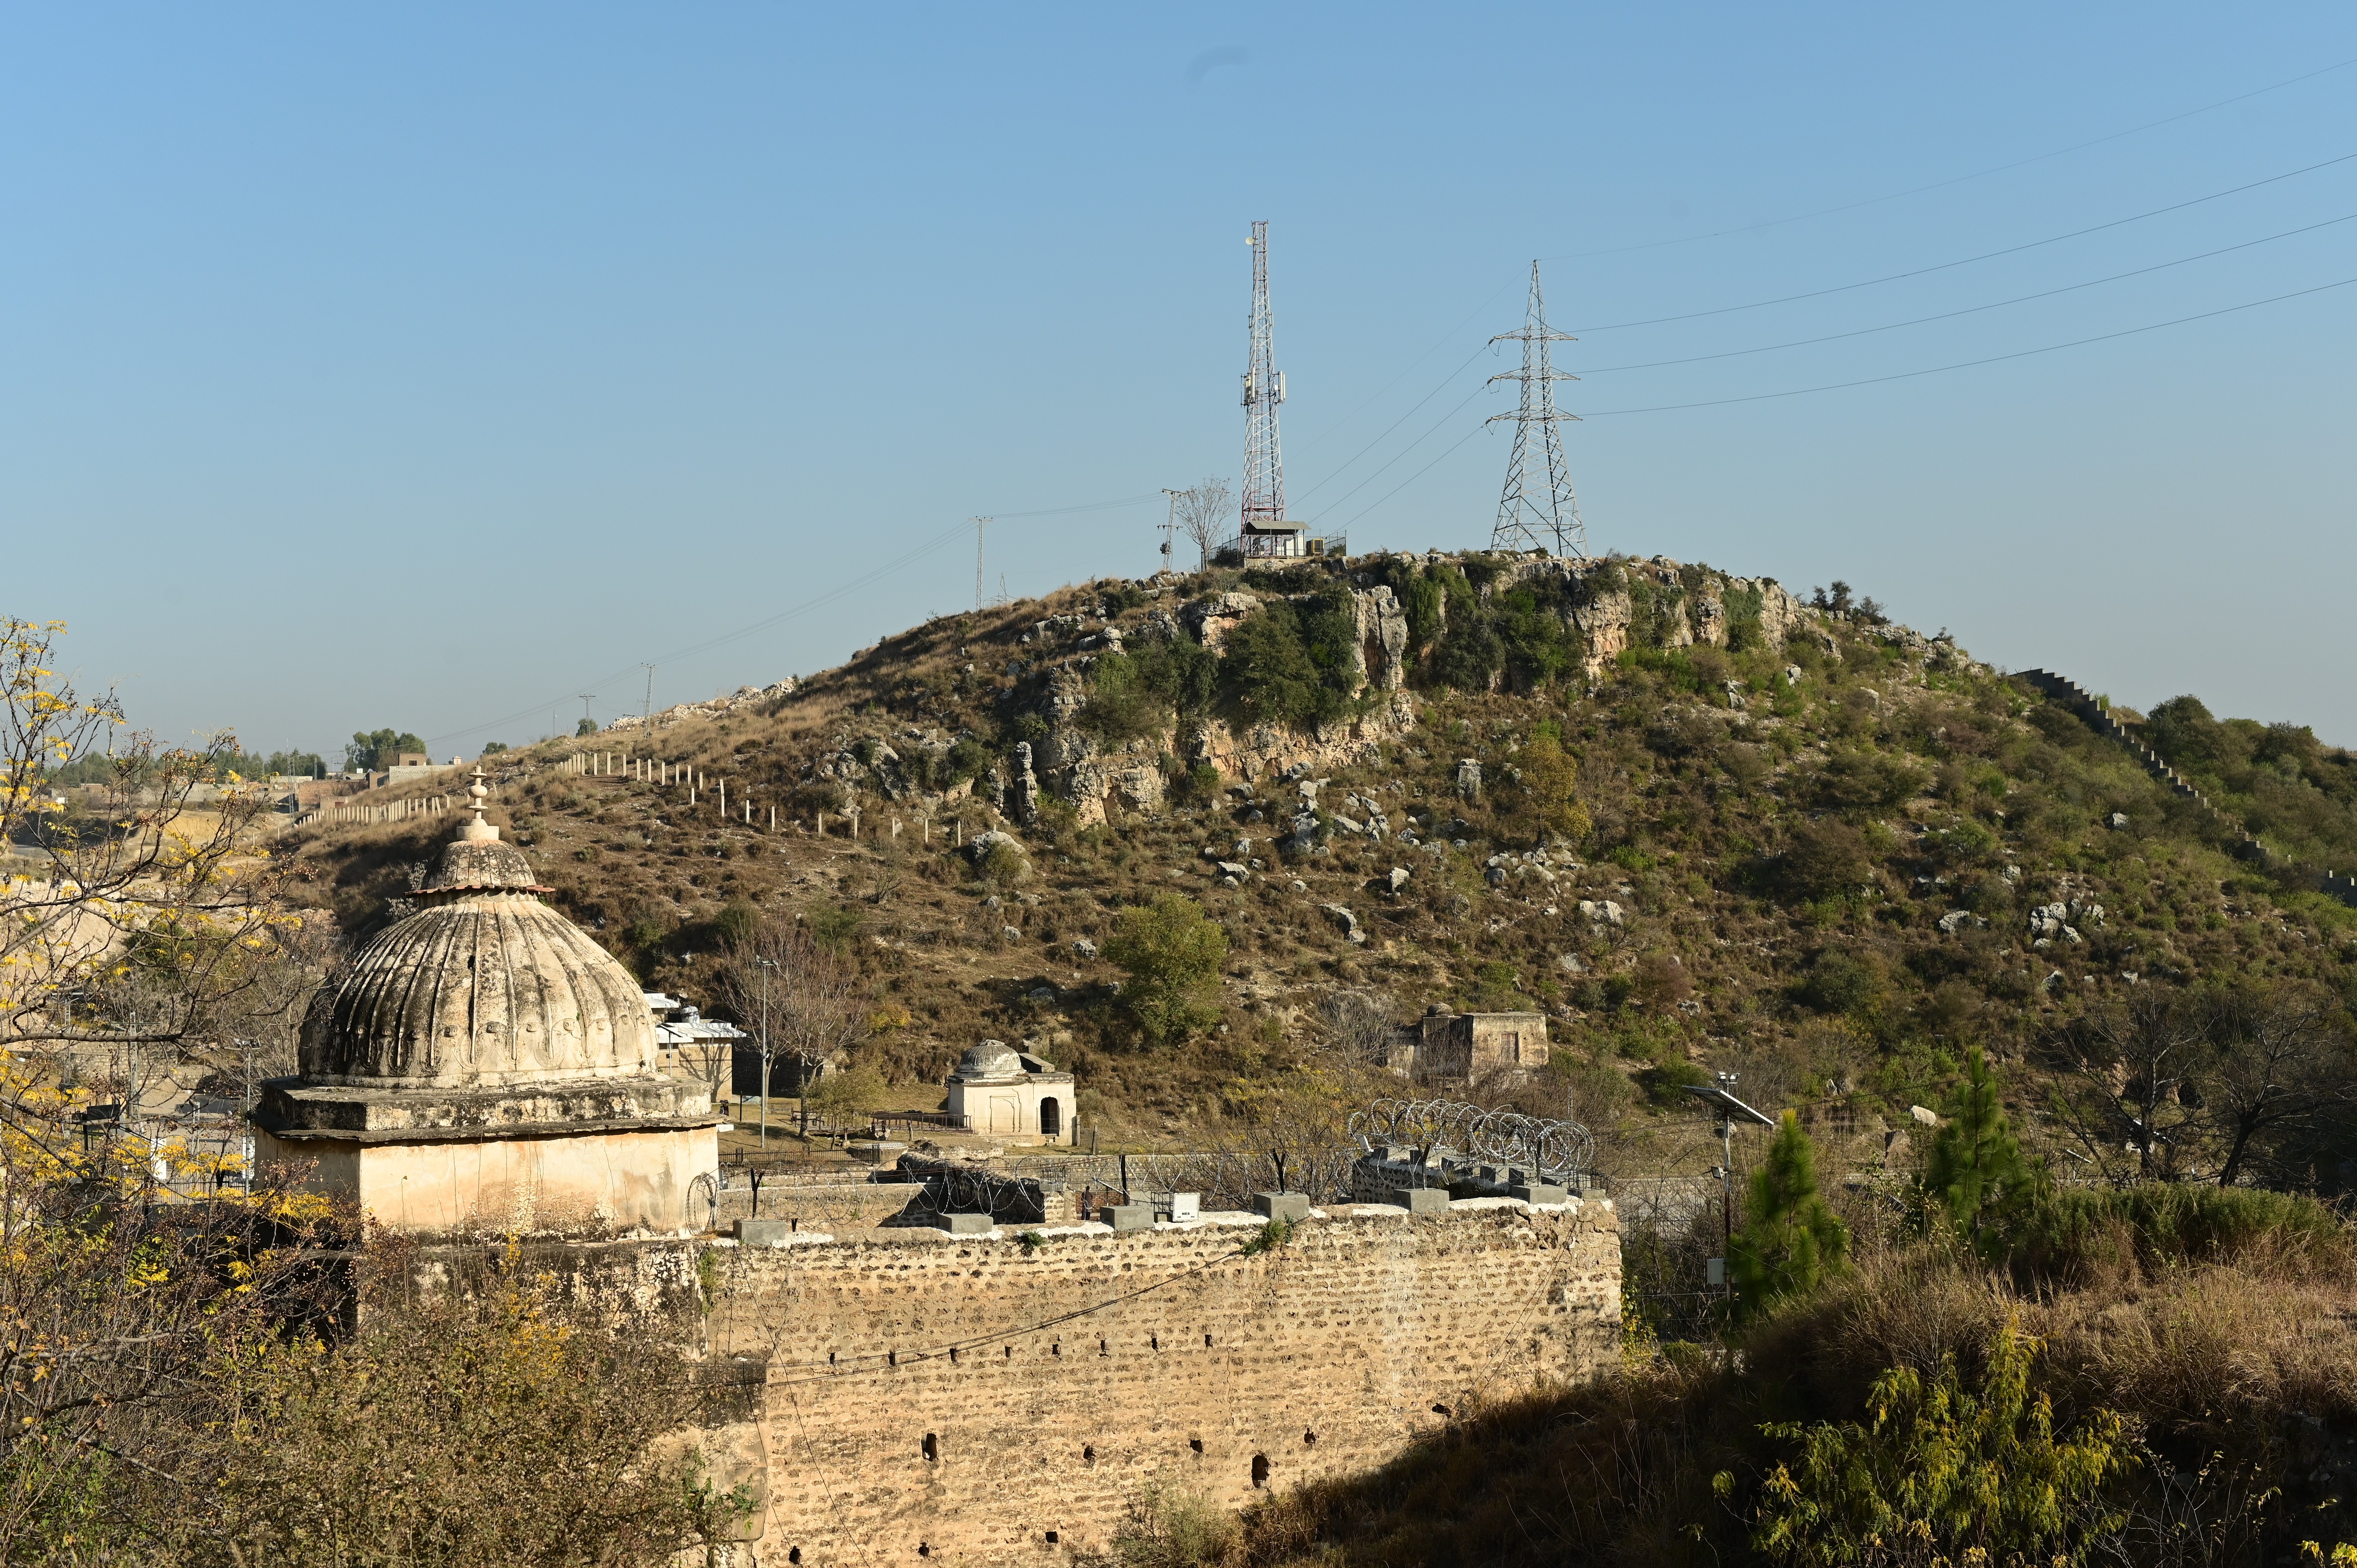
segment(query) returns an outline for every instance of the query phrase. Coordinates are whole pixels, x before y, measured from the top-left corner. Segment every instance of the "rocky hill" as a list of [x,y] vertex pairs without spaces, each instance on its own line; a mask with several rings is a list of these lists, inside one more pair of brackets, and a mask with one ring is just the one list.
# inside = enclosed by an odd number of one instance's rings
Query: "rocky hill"
[[[2019,1059],[2074,1015],[2159,989],[2276,982],[2351,995],[2357,914],[2319,890],[2319,872],[2357,865],[2357,766],[2303,731],[2216,720],[2189,698],[2158,710],[2141,732],[2209,797],[2175,788],[2075,710],[1837,592],[1803,601],[1776,583],[1659,558],[1583,562],[1435,552],[1104,582],[909,628],[823,672],[597,736],[596,772],[572,771],[573,741],[503,756],[500,808],[566,908],[656,985],[710,1004],[716,934],[733,907],[794,916],[858,957],[877,1003],[866,1054],[917,1099],[978,1035],[1027,1040],[1082,1076],[1082,1114],[1112,1132],[1158,1137],[1234,1112],[1239,1087],[1278,1079],[1308,1059],[1320,1004],[1340,989],[1375,994],[1403,1021],[1430,1007],[1544,1010],[1556,1066],[1517,1094],[1634,1130],[1710,1069],[1739,1070],[1758,1100],[1834,1110],[1863,1140],[1935,1100],[1969,1041]],[[1145,1047],[1099,951],[1119,909],[1175,889],[1195,897],[1229,935],[1221,1023],[1178,1048]],[[355,935],[381,920],[447,823],[425,818],[297,833],[314,894]],[[974,837],[1006,832],[1016,847],[976,865]],[[2233,853],[2248,829],[2277,852],[2261,862]]]

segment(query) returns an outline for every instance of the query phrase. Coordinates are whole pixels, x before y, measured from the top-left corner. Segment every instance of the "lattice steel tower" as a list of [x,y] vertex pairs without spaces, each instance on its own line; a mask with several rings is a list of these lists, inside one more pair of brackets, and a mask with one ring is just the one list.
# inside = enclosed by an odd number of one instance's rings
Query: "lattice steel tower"
[[1247,420],[1245,457],[1242,489],[1242,522],[1245,532],[1282,522],[1285,511],[1277,407],[1285,398],[1284,376],[1274,368],[1272,313],[1269,301],[1266,221],[1254,221],[1249,244],[1254,248],[1254,295],[1250,325],[1250,360],[1243,380],[1243,400]]
[[[1516,422],[1512,455],[1491,542],[1492,550],[1527,550],[1552,547],[1555,553],[1586,559],[1585,531],[1569,476],[1559,427],[1561,421],[1578,417],[1556,411],[1552,389],[1555,381],[1577,379],[1551,366],[1551,343],[1576,340],[1568,334],[1554,331],[1546,323],[1538,262],[1534,261],[1524,328],[1492,338],[1491,343],[1514,339],[1523,344],[1521,371],[1493,376],[1490,381],[1518,381],[1522,386],[1519,410],[1491,418]],[[1533,425],[1543,427],[1547,470],[1544,492],[1534,495],[1526,485],[1527,445]]]

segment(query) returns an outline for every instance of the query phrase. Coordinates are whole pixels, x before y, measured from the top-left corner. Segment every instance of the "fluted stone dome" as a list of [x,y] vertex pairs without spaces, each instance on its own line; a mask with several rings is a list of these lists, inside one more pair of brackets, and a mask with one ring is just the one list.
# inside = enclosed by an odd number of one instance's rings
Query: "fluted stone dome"
[[580,928],[539,899],[540,887],[522,852],[499,839],[479,815],[444,852],[434,874],[414,895],[420,908],[379,934],[360,950],[339,983],[317,995],[307,1018],[300,1050],[301,1077],[315,1084],[397,1088],[486,1089],[575,1079],[653,1075],[656,1069],[655,1028],[639,981]]
[[996,1039],[985,1039],[963,1052],[952,1078],[967,1081],[992,1081],[1023,1079],[1026,1070],[1018,1055],[1003,1042]]

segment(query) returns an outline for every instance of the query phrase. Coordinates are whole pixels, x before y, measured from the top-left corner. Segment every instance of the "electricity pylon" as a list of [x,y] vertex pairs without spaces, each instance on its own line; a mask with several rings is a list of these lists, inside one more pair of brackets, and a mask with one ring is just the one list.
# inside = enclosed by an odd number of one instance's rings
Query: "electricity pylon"
[[[1518,411],[1493,416],[1487,424],[1505,419],[1516,424],[1512,455],[1491,542],[1492,550],[1552,549],[1556,554],[1587,559],[1585,531],[1569,476],[1559,427],[1561,421],[1578,417],[1557,412],[1552,392],[1555,381],[1577,379],[1551,366],[1551,343],[1575,340],[1571,335],[1553,330],[1546,323],[1538,262],[1534,261],[1524,328],[1491,338],[1492,343],[1512,339],[1523,344],[1520,371],[1501,373],[1490,381],[1518,381],[1522,389]],[[1533,425],[1543,428],[1547,471],[1544,493],[1534,495],[1526,486],[1527,445]]]

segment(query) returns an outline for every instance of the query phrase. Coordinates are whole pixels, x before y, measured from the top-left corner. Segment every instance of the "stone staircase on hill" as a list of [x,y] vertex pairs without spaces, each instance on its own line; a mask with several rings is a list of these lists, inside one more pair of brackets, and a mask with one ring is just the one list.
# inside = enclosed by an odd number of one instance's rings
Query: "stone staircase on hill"
[[[2115,718],[2093,694],[2073,681],[2054,671],[2040,669],[2018,671],[2015,676],[2051,700],[2070,708],[2092,727],[2128,751],[2150,775],[2178,795],[2193,800],[2226,829],[2233,840],[2229,853],[2279,872],[2292,869],[2290,863],[2270,851],[2170,766],[2127,726]],[[2328,871],[2314,878],[2317,889],[2344,903],[2357,908],[2357,876]]]

